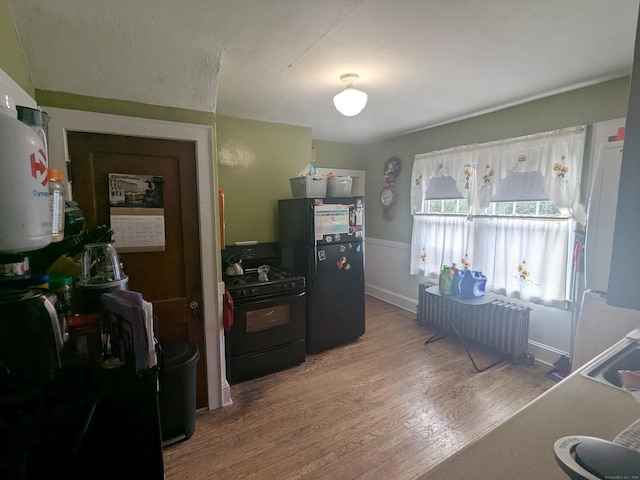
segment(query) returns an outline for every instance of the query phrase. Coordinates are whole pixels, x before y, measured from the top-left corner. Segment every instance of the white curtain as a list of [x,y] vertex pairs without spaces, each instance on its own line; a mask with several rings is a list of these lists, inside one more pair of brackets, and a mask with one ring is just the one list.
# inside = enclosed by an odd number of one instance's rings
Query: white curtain
[[[413,167],[411,209],[413,221],[410,274],[438,278],[442,264],[461,263],[463,258],[471,262],[471,269],[481,271],[487,275],[490,288],[498,293],[545,305],[564,306],[570,295],[570,278],[575,222],[584,223],[586,219],[585,208],[580,202],[579,187],[585,141],[585,126],[577,126],[556,131],[416,155]],[[505,182],[505,186],[522,184],[524,178],[543,177],[541,184],[545,194],[557,207],[570,212],[572,218],[546,220],[519,218],[484,217],[482,213],[499,190],[501,181],[513,173],[512,181]],[[432,177],[452,176],[459,192],[468,200],[469,216],[425,215],[426,192]],[[503,191],[500,196],[513,196],[514,192]],[[522,174],[527,172],[536,173],[528,177]]]
[[574,221],[569,218],[553,220],[525,219],[497,217],[478,217],[473,221],[474,238],[473,249],[468,255],[473,260],[472,269],[482,271],[487,276],[490,289],[496,293],[540,304],[562,308],[566,306],[566,300],[571,298],[571,284],[567,269],[572,261]]
[[540,172],[544,180],[544,187],[547,195],[558,208],[566,208],[577,222],[584,224],[586,220],[585,208],[580,199],[580,176],[585,145],[586,127],[583,125],[574,127],[504,140],[458,147],[415,156],[412,174],[411,214],[423,213],[425,194],[430,178],[437,176],[450,176],[454,178],[458,189],[469,202],[469,216],[481,214],[488,206],[493,196],[498,192],[501,181],[511,173],[528,172]]
[[412,236],[412,261],[410,271],[411,275],[419,275],[434,278],[438,277],[442,265],[455,263],[460,267],[467,248],[472,242],[468,235],[473,234],[470,222],[463,216],[433,215],[414,216]]

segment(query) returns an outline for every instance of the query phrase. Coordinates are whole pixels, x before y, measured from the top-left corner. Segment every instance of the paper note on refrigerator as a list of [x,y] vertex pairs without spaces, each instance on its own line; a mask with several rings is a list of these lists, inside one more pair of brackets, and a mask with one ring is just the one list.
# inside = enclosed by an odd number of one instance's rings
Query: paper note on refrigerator
[[345,234],[349,233],[349,206],[338,204],[328,204],[315,207],[315,239],[320,240],[327,235]]

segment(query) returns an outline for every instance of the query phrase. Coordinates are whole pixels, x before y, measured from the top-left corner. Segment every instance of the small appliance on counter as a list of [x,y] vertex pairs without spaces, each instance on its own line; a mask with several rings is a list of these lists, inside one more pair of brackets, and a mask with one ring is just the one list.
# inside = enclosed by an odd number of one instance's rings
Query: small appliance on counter
[[119,290],[128,290],[128,276],[124,274],[117,251],[111,243],[95,243],[85,245],[82,257],[82,273],[80,279],[76,284],[76,313],[98,313],[102,311],[101,295]]
[[14,395],[27,396],[29,391],[38,392],[44,384],[53,380],[61,364],[61,357],[63,345],[63,338],[56,309],[56,299],[54,294],[45,290],[31,289],[0,289],[0,397],[5,401],[11,401]]
[[0,211],[0,252],[7,253],[28,252],[48,245],[51,241],[52,223],[48,183],[48,159],[46,155],[46,148],[40,136],[26,124],[18,120],[18,113],[14,101],[6,95],[0,95],[0,164],[3,172],[0,178],[0,203],[3,207]]

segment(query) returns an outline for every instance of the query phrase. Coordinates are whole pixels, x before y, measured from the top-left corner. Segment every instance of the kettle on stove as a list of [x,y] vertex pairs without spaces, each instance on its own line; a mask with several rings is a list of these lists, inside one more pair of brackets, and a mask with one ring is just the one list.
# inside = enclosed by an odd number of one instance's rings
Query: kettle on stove
[[241,264],[243,259],[233,256],[228,259],[228,265],[226,269],[226,276],[240,276],[244,274],[243,268]]

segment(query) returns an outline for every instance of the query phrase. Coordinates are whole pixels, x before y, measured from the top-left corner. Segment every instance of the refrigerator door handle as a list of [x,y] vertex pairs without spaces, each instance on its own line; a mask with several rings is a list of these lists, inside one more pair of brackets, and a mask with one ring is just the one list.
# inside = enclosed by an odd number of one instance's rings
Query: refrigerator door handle
[[316,246],[311,248],[313,260],[309,266],[309,285],[313,285],[317,276],[318,260],[318,251]]

